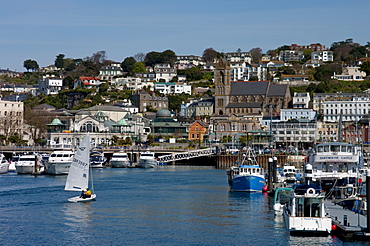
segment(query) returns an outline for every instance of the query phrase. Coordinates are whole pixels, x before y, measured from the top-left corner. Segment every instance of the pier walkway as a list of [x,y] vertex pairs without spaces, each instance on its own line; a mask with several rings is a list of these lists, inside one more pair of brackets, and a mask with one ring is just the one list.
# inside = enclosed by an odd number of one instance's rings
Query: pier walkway
[[356,240],[370,240],[370,235],[367,235],[366,231],[367,227],[367,219],[365,215],[359,214],[335,204],[329,200],[325,200],[325,204],[327,212],[332,219],[333,225],[336,225],[336,230],[333,231],[332,234],[336,234],[341,237],[345,239]]

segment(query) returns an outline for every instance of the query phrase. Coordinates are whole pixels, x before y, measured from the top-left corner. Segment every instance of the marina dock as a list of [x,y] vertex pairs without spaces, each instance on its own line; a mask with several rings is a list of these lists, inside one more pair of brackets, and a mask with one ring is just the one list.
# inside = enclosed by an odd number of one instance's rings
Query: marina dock
[[370,233],[367,233],[367,219],[364,215],[356,213],[353,211],[346,209],[341,206],[334,204],[331,200],[326,200],[325,205],[330,217],[332,218],[333,228],[332,234],[337,236],[345,240],[370,240]]

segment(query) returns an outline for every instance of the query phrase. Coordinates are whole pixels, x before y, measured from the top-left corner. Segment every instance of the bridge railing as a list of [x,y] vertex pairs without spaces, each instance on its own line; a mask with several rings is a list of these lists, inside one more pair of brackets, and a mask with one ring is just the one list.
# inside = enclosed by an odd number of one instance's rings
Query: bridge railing
[[211,148],[195,150],[191,150],[186,152],[176,153],[165,155],[159,156],[157,160],[157,161],[159,164],[164,163],[181,160],[199,157],[202,156],[210,156],[216,154],[216,148],[214,147]]

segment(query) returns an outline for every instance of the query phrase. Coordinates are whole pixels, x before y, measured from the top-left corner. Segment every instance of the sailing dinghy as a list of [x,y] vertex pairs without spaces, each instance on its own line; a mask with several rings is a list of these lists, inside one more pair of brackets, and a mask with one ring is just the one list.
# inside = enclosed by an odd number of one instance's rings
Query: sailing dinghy
[[[90,136],[88,133],[83,139],[75,154],[72,162],[70,168],[66,181],[65,190],[70,191],[77,191],[81,192],[86,190],[88,188],[89,180],[90,172]],[[79,196],[73,197],[68,199],[69,202],[85,202],[95,200],[96,194],[94,195],[93,184],[91,189],[92,193],[91,197],[83,198]],[[92,178],[91,181],[92,184]]]

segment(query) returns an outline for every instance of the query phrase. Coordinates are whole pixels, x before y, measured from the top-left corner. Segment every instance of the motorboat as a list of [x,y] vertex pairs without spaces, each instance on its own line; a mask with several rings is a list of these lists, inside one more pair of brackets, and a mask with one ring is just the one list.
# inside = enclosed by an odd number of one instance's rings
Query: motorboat
[[289,202],[292,189],[291,187],[283,187],[281,188],[277,188],[274,193],[274,199],[273,208],[276,216],[277,215],[282,215],[284,205],[285,205]]
[[10,163],[8,162],[3,154],[1,154],[0,157],[1,158],[0,165],[0,174],[6,173],[8,172]]
[[44,172],[44,166],[42,165],[40,156],[37,154],[27,154],[20,156],[20,157],[18,161],[15,165],[16,169],[16,172],[19,174],[25,174],[40,173]]
[[153,168],[157,167],[157,159],[155,157],[154,153],[149,151],[146,151],[141,153],[138,161],[137,167],[142,168]]
[[289,183],[293,183],[297,182],[296,174],[296,170],[295,166],[291,165],[286,165],[288,166],[283,166],[283,176],[284,182]]
[[358,149],[352,144],[340,142],[319,143],[314,149],[309,152],[308,163],[312,165],[312,180],[320,183],[321,186],[326,192],[337,186],[345,186],[349,184],[357,184],[360,176],[359,169],[359,158]]
[[68,150],[58,149],[53,151],[50,155],[46,164],[46,169],[48,174],[57,175],[64,175],[68,174],[69,170],[71,164],[73,159],[74,153],[72,150]]
[[130,160],[128,154],[125,152],[116,152],[115,154],[114,152],[110,161],[110,164],[112,168],[121,168],[128,167],[130,164]]
[[264,170],[258,164],[256,160],[254,152],[252,149],[248,149],[246,154],[243,154],[242,164],[238,166],[234,166],[230,167],[227,171],[229,185],[230,187],[230,191],[251,192],[262,192],[263,188],[265,185],[265,179]]
[[90,167],[93,168],[103,168],[105,164],[106,160],[105,156],[104,158],[104,153],[99,151],[92,151],[90,154]]
[[15,166],[18,161],[19,161],[19,157],[21,156],[17,155],[14,155],[11,160],[10,163],[8,172],[16,172],[16,168]]
[[313,183],[311,184],[307,184],[295,185],[291,191],[289,202],[284,205],[283,210],[283,215],[286,226],[291,234],[322,234],[326,235],[331,233],[332,227],[332,219],[328,217],[324,205],[325,197],[325,193],[318,184]]

